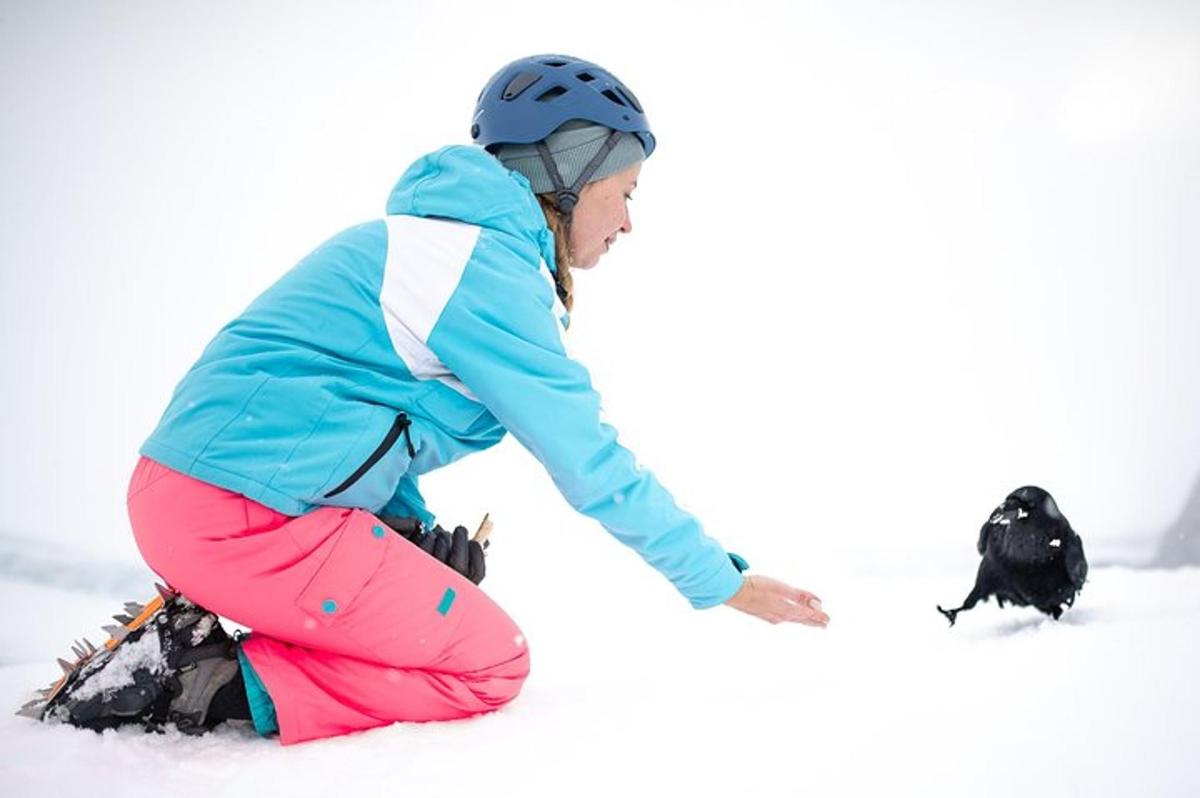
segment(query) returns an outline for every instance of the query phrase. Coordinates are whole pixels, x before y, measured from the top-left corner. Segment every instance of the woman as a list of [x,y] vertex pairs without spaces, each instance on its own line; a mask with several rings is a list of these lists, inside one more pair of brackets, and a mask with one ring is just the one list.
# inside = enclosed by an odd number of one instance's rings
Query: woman
[[[656,143],[637,99],[619,80],[595,64],[563,56],[534,56],[507,65],[490,80],[479,97],[471,131],[475,146],[448,146],[416,161],[401,178],[388,200],[386,218],[341,232],[295,266],[218,334],[177,388],[157,428],[143,445],[127,496],[133,531],[146,562],[171,585],[152,606],[132,606],[99,657],[83,649],[40,713],[95,730],[134,721],[200,732],[228,718],[242,718],[286,744],[400,721],[457,718],[494,710],[516,697],[530,666],[527,645],[516,624],[476,586],[484,574],[483,547],[460,526],[451,534],[437,527],[418,490],[419,475],[495,444],[509,431],[545,466],[566,499],[661,571],[697,609],[725,604],[766,620],[826,625],[816,597],[763,576],[743,577],[744,561],[723,551],[616,439],[616,431],[599,419],[599,399],[584,367],[567,356],[562,337],[573,302],[570,270],[593,268],[619,235],[632,229],[626,204]],[[232,642],[215,621],[218,613],[255,630]]]

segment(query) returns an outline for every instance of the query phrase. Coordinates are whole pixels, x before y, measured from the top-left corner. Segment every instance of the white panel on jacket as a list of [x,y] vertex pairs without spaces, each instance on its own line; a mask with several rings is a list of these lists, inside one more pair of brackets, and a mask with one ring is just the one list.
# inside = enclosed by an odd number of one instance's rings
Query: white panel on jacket
[[402,215],[390,215],[385,218],[388,235],[387,251],[380,300],[388,333],[395,350],[411,373],[419,379],[437,379],[473,401],[479,400],[440,360],[426,344],[433,328],[458,285],[481,232],[480,227],[458,221]]

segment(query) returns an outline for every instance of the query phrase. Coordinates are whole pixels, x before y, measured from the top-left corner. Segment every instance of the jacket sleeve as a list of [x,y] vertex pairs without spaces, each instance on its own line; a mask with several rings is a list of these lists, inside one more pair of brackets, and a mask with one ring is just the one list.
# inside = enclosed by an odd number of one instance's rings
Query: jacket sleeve
[[435,522],[435,516],[427,509],[424,499],[418,490],[418,479],[416,475],[411,473],[406,473],[401,479],[393,496],[379,513],[383,515],[391,515],[416,518],[422,522],[426,529],[431,529]]
[[706,535],[697,519],[680,508],[652,473],[639,466],[632,453],[618,442],[616,429],[600,420],[600,399],[585,368],[567,355],[554,309],[556,297],[548,275],[503,246],[488,242],[485,233],[463,270],[459,283],[431,329],[427,345],[507,430],[544,465],[560,492],[572,507],[594,519],[663,574],[698,609],[721,604],[739,590],[743,578],[719,543]]

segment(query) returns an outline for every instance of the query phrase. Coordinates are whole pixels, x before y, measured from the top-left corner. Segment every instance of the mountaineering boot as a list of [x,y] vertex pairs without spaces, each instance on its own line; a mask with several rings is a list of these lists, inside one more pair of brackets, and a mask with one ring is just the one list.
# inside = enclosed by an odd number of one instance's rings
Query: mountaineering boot
[[113,616],[121,625],[103,627],[112,636],[100,649],[88,642],[73,647],[77,661],[58,660],[65,675],[16,713],[41,720],[62,722],[97,731],[129,724],[141,724],[148,732],[173,722],[183,733],[201,734],[227,718],[250,718],[234,641],[225,632],[216,616],[172,590],[158,585],[159,596],[145,606],[131,601],[125,605],[126,613]]
[[244,703],[245,690],[241,680],[240,667],[233,640],[225,636],[222,640],[203,646],[184,650],[180,655],[173,680],[168,683],[168,689],[173,695],[167,709],[166,722],[175,724],[179,730],[189,734],[200,734],[210,729],[225,718],[210,717],[215,697],[228,686],[239,686]]

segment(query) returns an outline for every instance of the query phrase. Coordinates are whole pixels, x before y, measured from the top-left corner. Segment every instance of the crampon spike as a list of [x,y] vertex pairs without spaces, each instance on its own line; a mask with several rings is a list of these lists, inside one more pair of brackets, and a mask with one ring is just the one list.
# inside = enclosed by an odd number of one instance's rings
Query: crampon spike
[[111,637],[99,647],[86,637],[72,641],[71,645],[74,661],[61,657],[56,660],[63,674],[51,685],[36,691],[37,698],[25,703],[16,714],[40,720],[44,717],[47,708],[76,677],[85,664],[92,662],[99,655],[113,650],[133,632],[148,623],[153,623],[156,615],[161,612],[180,595],[177,590],[155,582],[157,595],[147,603],[129,601],[124,603],[124,612],[111,616],[119,625],[105,625],[100,628]]
[[30,718],[36,720],[41,720],[44,709],[44,702],[38,701],[26,705],[16,712],[16,715]]

